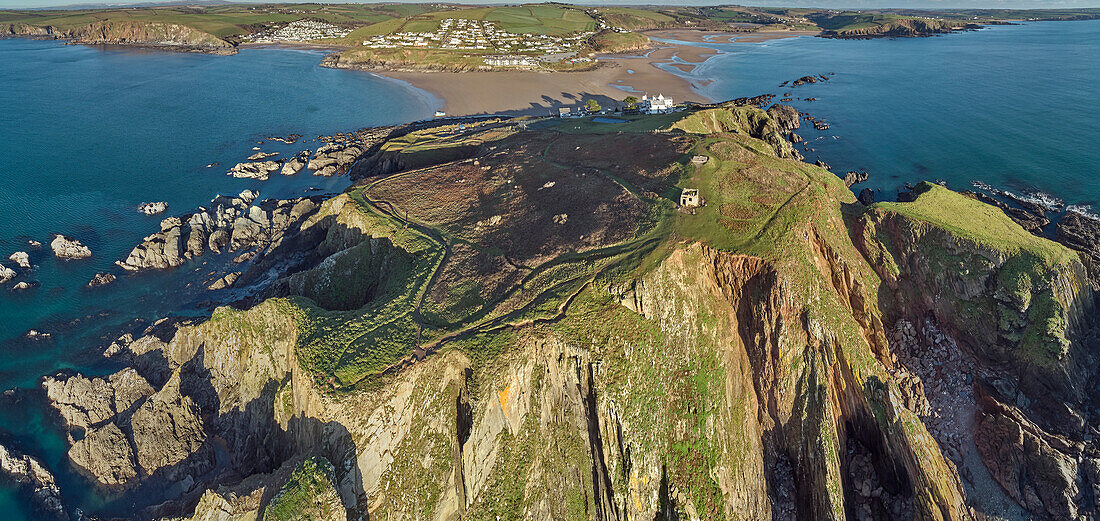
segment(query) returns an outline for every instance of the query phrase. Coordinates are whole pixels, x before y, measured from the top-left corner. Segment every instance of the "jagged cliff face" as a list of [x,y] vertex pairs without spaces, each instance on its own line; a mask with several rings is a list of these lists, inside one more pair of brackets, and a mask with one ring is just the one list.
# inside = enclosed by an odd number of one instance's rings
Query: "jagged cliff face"
[[233,54],[237,52],[234,45],[211,34],[183,25],[159,22],[135,21],[98,21],[86,25],[63,29],[51,26],[44,27],[25,24],[12,24],[0,25],[0,32],[11,35],[70,39],[74,42],[84,44],[130,45],[219,54]]
[[[672,132],[579,135],[487,124],[475,147],[465,135],[426,151],[413,133],[381,155],[390,167],[361,166],[370,175],[289,227],[239,280],[265,288],[243,309],[219,308],[208,321],[164,323],[112,354],[130,367],[98,380],[64,373],[45,380],[48,395],[73,432],[70,460],[104,488],[143,491],[168,482],[168,501],[137,516],[183,515],[195,519],[276,519],[307,507],[285,498],[317,496],[315,507],[331,515],[335,496],[348,519],[898,519],[969,520],[984,508],[968,470],[976,456],[1006,497],[1042,519],[1067,519],[1093,511],[1091,481],[1099,468],[1083,435],[1091,412],[1090,290],[1077,254],[1032,236],[990,207],[936,187],[924,187],[914,203],[862,206],[835,175],[791,157],[782,136],[795,128],[781,109],[718,108],[687,114]],[[659,196],[676,184],[701,188],[706,206],[676,210]],[[961,222],[928,212],[945,208]]]
[[892,37],[909,37],[930,36],[965,29],[976,29],[981,27],[979,25],[946,20],[911,18],[903,18],[872,24],[862,27],[848,29],[823,31],[822,36],[833,38],[869,38]]

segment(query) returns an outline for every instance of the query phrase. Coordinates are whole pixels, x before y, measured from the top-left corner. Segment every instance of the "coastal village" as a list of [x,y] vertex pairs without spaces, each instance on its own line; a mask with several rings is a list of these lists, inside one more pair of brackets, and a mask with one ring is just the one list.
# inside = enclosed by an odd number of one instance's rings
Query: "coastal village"
[[400,48],[411,48],[480,51],[506,53],[502,55],[486,56],[485,63],[495,66],[536,66],[539,61],[554,62],[565,60],[573,62],[592,61],[586,57],[576,57],[576,53],[594,33],[590,31],[581,32],[567,36],[555,36],[540,34],[508,32],[498,28],[494,22],[459,18],[448,18],[441,21],[434,32],[401,32],[370,37],[362,42],[363,46],[375,49]]
[[346,37],[352,31],[332,24],[306,19],[302,19],[291,22],[281,28],[253,33],[242,37],[242,41],[257,43],[298,42],[323,39],[340,38]]

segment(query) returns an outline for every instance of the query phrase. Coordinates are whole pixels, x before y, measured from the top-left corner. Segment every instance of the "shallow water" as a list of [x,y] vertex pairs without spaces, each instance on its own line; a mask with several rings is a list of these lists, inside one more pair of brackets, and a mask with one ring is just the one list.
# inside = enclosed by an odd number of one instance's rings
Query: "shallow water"
[[[812,102],[797,100],[789,103],[827,121],[831,129],[819,133],[805,122],[799,132],[816,151],[801,151],[811,162],[819,157],[838,173],[865,168],[872,176],[866,186],[877,189],[879,199],[894,197],[896,189],[905,182],[943,179],[954,189],[969,189],[973,180],[1019,192],[1042,191],[1071,203],[1093,204],[1100,200],[1100,65],[1100,21],[1039,22],[926,38],[843,40],[802,37],[754,43],[714,44],[725,53],[698,66],[688,77],[695,81],[713,80],[702,91],[717,100],[769,93],[818,98]],[[791,88],[778,88],[779,83],[806,75],[836,72],[830,81]]]
[[[199,289],[178,290],[203,267],[201,260],[167,273],[125,275],[111,267],[148,233],[157,232],[159,219],[208,203],[216,194],[258,189],[262,198],[339,191],[347,185],[347,178],[317,178],[304,173],[288,178],[274,174],[268,182],[226,177],[225,169],[253,154],[253,146],[285,156],[306,148],[316,149],[315,136],[364,127],[400,123],[428,117],[442,104],[426,93],[399,82],[366,73],[319,68],[322,52],[284,49],[244,49],[234,57],[64,45],[54,41],[0,40],[0,157],[5,159],[0,170],[0,261],[14,268],[7,258],[14,251],[28,251],[37,269],[20,279],[40,282],[38,288],[19,294],[0,288],[0,353],[7,361],[0,365],[0,390],[16,387],[33,388],[41,375],[67,366],[91,373],[108,371],[97,350],[135,318],[153,319],[171,312],[185,312],[206,296]],[[42,458],[52,468],[58,470],[72,507],[100,505],[101,500],[67,469],[64,438],[32,393],[0,395],[0,439]],[[89,246],[94,254],[90,260],[65,262],[54,259],[47,246],[54,232],[74,236]],[[0,489],[2,519],[30,519],[26,503],[9,488]],[[98,271],[112,271],[120,275],[116,284],[91,290],[83,286]],[[137,204],[148,201],[168,201],[167,213],[152,217],[137,213]],[[297,145],[257,141],[293,133],[305,135]],[[51,341],[31,341],[21,337],[31,327],[52,333]],[[42,249],[28,249],[28,238],[44,243]]]

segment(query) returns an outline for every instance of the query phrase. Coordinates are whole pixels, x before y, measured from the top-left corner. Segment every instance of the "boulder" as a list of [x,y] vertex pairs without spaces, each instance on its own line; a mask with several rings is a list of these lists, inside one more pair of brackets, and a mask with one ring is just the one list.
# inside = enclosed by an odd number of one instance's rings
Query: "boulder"
[[92,255],[90,249],[79,241],[79,240],[59,234],[51,241],[51,247],[56,257],[65,260],[72,260],[89,258]]
[[38,284],[33,282],[22,281],[15,284],[12,288],[13,291],[23,291],[28,290],[32,288]]

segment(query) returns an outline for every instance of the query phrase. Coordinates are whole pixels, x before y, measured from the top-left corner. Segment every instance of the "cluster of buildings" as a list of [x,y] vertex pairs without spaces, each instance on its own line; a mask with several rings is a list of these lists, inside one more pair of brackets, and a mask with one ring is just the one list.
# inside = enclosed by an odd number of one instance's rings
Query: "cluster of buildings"
[[565,37],[525,33],[521,34],[508,32],[497,28],[495,23],[481,20],[447,18],[441,21],[435,32],[404,32],[374,36],[362,42],[364,46],[371,48],[397,48],[408,47],[417,48],[489,51],[508,53],[530,53],[545,54],[566,53],[577,50],[594,32],[583,32]]
[[259,43],[267,43],[285,41],[305,41],[322,39],[346,37],[351,31],[332,24],[305,19],[292,22],[281,28],[263,31],[245,36],[243,40]]
[[[651,97],[647,95],[643,95],[636,105],[636,109],[625,110],[624,112],[631,112],[635,110],[640,113],[649,114],[664,114],[674,112],[676,108],[672,97],[666,97],[659,93],[657,96]],[[583,107],[560,107],[557,113],[558,117],[566,118],[582,117],[591,114]],[[609,110],[605,110],[600,113],[606,114],[612,112]],[[696,156],[696,159],[701,157],[705,160],[706,156]]]

